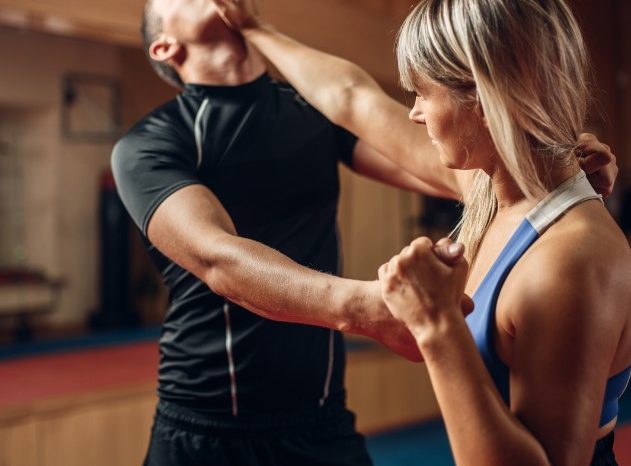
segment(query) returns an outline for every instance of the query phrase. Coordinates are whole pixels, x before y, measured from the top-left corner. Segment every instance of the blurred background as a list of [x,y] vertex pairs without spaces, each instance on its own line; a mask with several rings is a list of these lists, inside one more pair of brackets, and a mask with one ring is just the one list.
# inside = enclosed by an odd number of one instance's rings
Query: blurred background
[[[0,71],[0,466],[140,464],[146,448],[153,410],[159,328],[166,305],[166,295],[159,278],[149,262],[140,235],[130,221],[117,197],[109,169],[110,152],[117,138],[149,110],[174,96],[175,91],[160,81],[149,66],[140,47],[139,24],[144,0],[0,0],[0,56],[5,58]],[[359,429],[368,434],[377,465],[452,464],[436,406],[423,366],[406,363],[371,342],[350,338],[348,371],[349,403],[357,412]],[[407,0],[265,0],[262,13],[282,31],[316,47],[350,59],[368,70],[392,96],[410,105],[413,100],[399,89],[393,51],[395,33],[414,2]],[[591,51],[594,73],[589,130],[611,146],[618,159],[620,178],[607,206],[629,236],[631,230],[631,3],[625,0],[571,0]],[[378,266],[418,235],[444,236],[455,224],[460,208],[453,203],[406,193],[361,180],[343,168],[340,219],[346,277],[374,280]]]

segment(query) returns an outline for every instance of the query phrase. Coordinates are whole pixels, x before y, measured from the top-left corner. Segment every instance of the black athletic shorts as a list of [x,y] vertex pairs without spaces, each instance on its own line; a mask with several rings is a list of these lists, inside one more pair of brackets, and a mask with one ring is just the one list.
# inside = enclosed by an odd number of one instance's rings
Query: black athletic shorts
[[218,419],[204,416],[176,404],[162,401],[158,405],[145,466],[373,466],[367,451],[364,438],[355,431],[355,416],[349,411],[340,407],[323,408],[312,414],[300,416],[268,417],[262,420]]
[[610,434],[597,441],[591,466],[618,466],[613,449],[614,441],[614,434],[613,430]]

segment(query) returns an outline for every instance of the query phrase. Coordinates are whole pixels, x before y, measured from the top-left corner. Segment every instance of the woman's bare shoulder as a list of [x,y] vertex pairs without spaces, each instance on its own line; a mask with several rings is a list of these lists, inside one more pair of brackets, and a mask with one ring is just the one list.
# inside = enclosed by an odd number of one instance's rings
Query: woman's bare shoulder
[[519,261],[507,279],[501,301],[508,304],[513,313],[525,308],[519,303],[538,303],[540,308],[567,308],[568,312],[575,312],[582,308],[588,309],[595,306],[604,311],[631,313],[631,250],[625,237],[603,206],[598,201],[590,201],[572,209],[537,240]]

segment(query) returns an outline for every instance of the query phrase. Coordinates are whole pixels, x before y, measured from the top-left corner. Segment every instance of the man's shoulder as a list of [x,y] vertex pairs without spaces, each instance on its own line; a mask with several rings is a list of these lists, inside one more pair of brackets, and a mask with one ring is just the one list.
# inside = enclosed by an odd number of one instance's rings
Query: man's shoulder
[[147,113],[134,124],[119,140],[124,141],[132,140],[136,138],[149,138],[154,134],[167,132],[175,126],[182,125],[183,121],[181,108],[177,98],[164,103]]
[[113,154],[134,152],[139,148],[148,150],[156,146],[163,147],[167,145],[179,146],[186,145],[192,130],[187,123],[190,118],[186,116],[184,108],[178,97],[167,102],[152,110],[135,123],[129,130],[122,135],[114,147]]

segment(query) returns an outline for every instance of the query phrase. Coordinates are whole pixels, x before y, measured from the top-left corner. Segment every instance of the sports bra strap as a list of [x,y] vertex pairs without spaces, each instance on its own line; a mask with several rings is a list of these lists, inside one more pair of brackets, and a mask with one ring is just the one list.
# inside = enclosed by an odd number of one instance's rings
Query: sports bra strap
[[594,199],[600,199],[602,203],[602,196],[597,194],[589,182],[584,171],[580,170],[577,174],[564,182],[542,200],[527,214],[526,218],[540,235],[562,215],[573,206],[584,201]]

